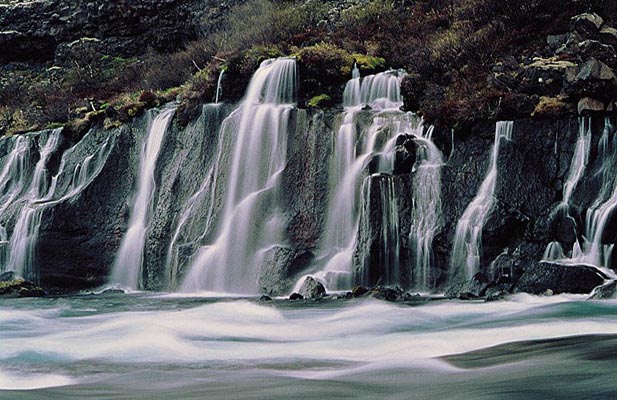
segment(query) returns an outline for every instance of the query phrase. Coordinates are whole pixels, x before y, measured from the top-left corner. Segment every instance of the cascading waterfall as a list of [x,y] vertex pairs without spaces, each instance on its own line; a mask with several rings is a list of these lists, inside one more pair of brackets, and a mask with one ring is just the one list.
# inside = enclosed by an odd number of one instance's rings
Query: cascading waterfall
[[[410,130],[409,115],[398,110],[402,103],[400,92],[400,85],[404,75],[404,71],[388,71],[362,78],[355,65],[351,77],[346,85],[343,98],[344,111],[340,118],[342,122],[334,138],[334,145],[329,170],[329,201],[324,233],[320,247],[322,252],[317,256],[316,272],[309,275],[319,280],[330,290],[338,290],[350,288],[353,282],[353,257],[356,247],[360,218],[359,199],[369,192],[364,181],[366,177],[366,167],[373,157],[379,157],[377,172],[392,173],[393,159],[389,158],[399,134]],[[358,133],[356,125],[356,117],[366,105],[371,107],[374,115],[372,125],[364,132]],[[294,289],[296,292],[305,280],[307,274],[299,279]],[[397,232],[396,243],[389,243],[396,248],[400,248],[400,243]],[[393,204],[383,205],[388,210],[397,206]],[[398,214],[393,212],[389,214],[396,217],[398,227]],[[383,201],[390,202],[393,198],[393,189],[391,197]]]
[[261,267],[263,251],[282,240],[282,218],[279,211],[280,177],[285,167],[287,147],[287,137],[297,90],[297,67],[294,59],[280,58],[264,61],[251,79],[244,99],[238,109],[231,114],[223,125],[228,126],[237,126],[228,164],[225,171],[219,166],[219,173],[226,177],[226,195],[223,201],[223,209],[217,239],[199,249],[180,290],[191,292],[206,290],[220,292],[259,293],[258,276]]
[[[431,282],[432,248],[433,240],[441,225],[441,168],[443,164],[443,157],[441,152],[432,141],[432,126],[426,130],[426,135],[417,135],[415,139],[418,146],[413,186],[411,227],[409,237],[409,242],[412,253],[413,267],[411,280],[416,288],[424,290],[430,289],[435,285]],[[422,132],[422,129],[416,131]]]
[[[13,271],[18,275],[33,281],[38,281],[38,274],[36,268],[36,246],[44,211],[49,207],[62,202],[75,200],[100,172],[110,152],[109,137],[94,154],[86,156],[82,163],[78,164],[73,172],[66,170],[66,159],[74,152],[78,145],[66,150],[62,157],[56,174],[50,177],[49,165],[51,159],[58,151],[62,138],[60,128],[50,132],[47,136],[41,135],[40,138],[46,138],[43,146],[39,141],[39,158],[30,174],[30,149],[31,137],[23,136],[18,139],[12,155],[4,166],[6,170],[12,169],[14,178],[19,177],[12,182],[4,180],[5,188],[10,188],[12,203],[18,212],[11,236],[7,235],[6,230],[2,228],[4,244],[2,255],[3,270]],[[66,176],[71,183],[59,190],[58,181],[61,176]],[[7,202],[5,206],[11,205]]]
[[[370,237],[377,236],[375,248],[370,249],[371,261],[379,266],[380,277],[370,276],[375,271],[361,259],[360,277],[359,281],[365,284],[376,281],[386,285],[394,285],[400,283],[400,247],[398,206],[395,198],[394,179],[392,175],[382,174],[377,174],[365,178],[362,188],[362,200],[360,222],[363,226],[359,229],[367,232]],[[377,209],[381,219],[377,232],[371,232],[370,214],[372,209]],[[370,203],[374,200],[378,202],[376,206]],[[380,194],[375,197],[374,192]]]
[[[574,227],[575,225],[574,221],[570,214],[570,203],[571,197],[585,171],[588,161],[591,142],[591,119],[582,117],[579,120],[579,135],[576,144],[567,179],[563,188],[563,196],[562,200],[557,206],[553,212],[553,218],[559,214],[562,218],[571,220]],[[565,255],[561,243],[554,241],[548,244],[543,256],[543,260],[554,261],[564,259]]]
[[482,230],[494,203],[494,195],[497,179],[497,164],[499,153],[500,142],[504,139],[508,141],[512,139],[513,121],[501,121],[496,123],[495,139],[486,176],[483,181],[475,198],[467,207],[457,224],[452,251],[449,278],[454,279],[471,279],[480,269]]
[[119,251],[114,262],[113,270],[110,281],[111,286],[132,290],[139,288],[144,254],[144,248],[147,231],[152,212],[152,200],[156,190],[154,175],[159,153],[162,146],[165,134],[175,112],[175,108],[169,108],[162,111],[152,122],[145,137],[140,157],[140,162],[137,183],[137,191],[132,205],[128,229],[122,240]]
[[220,124],[221,114],[221,104],[205,104],[202,109],[202,118],[212,124],[211,126],[220,132],[216,149],[216,155],[213,161],[207,168],[207,172],[199,188],[185,203],[179,214],[178,222],[168,248],[166,259],[166,269],[169,280],[169,288],[175,290],[180,284],[179,280],[181,264],[186,264],[190,256],[208,235],[213,233],[216,221],[217,211],[220,206],[220,200],[224,186],[224,172],[228,159],[232,137],[236,127],[234,118],[228,118]]
[[48,174],[48,162],[53,153],[57,150],[60,141],[61,127],[51,132],[45,144],[39,151],[40,157],[35,167],[29,189],[23,198],[24,203],[15,226],[9,243],[10,253],[7,269],[13,271],[18,275],[35,281],[37,277],[35,269],[35,246],[41,221],[43,208],[37,204],[48,199],[53,193],[50,189],[48,193],[50,181]]
[[589,208],[586,215],[585,230],[583,237],[584,243],[575,242],[572,252],[572,259],[563,261],[575,263],[591,264],[603,270],[612,277],[616,275],[610,271],[612,253],[614,244],[606,244],[603,240],[606,228],[617,207],[617,178],[614,172],[617,165],[617,142],[615,138],[615,127],[611,118],[606,117],[605,122],[605,127],[598,145],[598,153],[602,160],[602,164],[598,173],[601,178],[601,186],[599,194],[596,200]]

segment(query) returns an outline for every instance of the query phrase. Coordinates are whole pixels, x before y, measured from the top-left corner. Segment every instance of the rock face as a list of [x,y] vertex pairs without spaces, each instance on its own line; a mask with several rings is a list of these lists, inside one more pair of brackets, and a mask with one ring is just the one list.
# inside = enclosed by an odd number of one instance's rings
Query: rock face
[[223,12],[239,1],[181,0],[158,1],[144,0],[130,1],[126,0],[120,1],[80,0],[68,2],[57,0],[46,0],[42,1],[22,2],[10,5],[0,5],[0,62],[21,61],[42,61],[53,60],[57,48],[62,55],[62,44],[67,44],[82,38],[97,38],[101,47],[106,49],[106,54],[128,57],[143,53],[150,48],[158,50],[176,49],[180,45],[197,37],[198,30],[214,26],[219,23]]
[[606,276],[594,267],[574,265],[562,265],[546,262],[537,262],[527,267],[526,271],[517,283],[514,290],[517,292],[523,292],[535,294],[542,294],[548,291],[555,294],[566,293],[574,293],[583,294],[590,293],[595,288],[603,284],[606,278]]

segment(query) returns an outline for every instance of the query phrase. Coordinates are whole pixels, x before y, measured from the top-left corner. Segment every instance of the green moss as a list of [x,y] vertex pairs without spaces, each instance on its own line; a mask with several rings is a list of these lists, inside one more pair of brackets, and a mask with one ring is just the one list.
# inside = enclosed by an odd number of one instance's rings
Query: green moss
[[362,71],[369,72],[374,72],[386,69],[386,60],[383,58],[369,55],[365,54],[355,53],[351,56],[354,58],[358,68]]
[[49,122],[45,127],[45,129],[56,129],[64,126],[64,124],[63,123],[55,122]]
[[307,103],[307,106],[313,108],[320,108],[327,107],[332,104],[331,103],[331,98],[329,95],[325,94],[321,94],[311,98]]
[[300,49],[297,53],[297,58],[309,71],[322,75],[327,78],[347,78],[351,74],[351,70],[353,66],[354,60],[353,56],[347,51],[329,43],[321,42],[321,43]]

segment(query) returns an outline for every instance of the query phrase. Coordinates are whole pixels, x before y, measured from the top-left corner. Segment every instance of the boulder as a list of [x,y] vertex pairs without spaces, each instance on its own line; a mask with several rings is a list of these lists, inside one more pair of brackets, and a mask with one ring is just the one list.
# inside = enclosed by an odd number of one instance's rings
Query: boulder
[[589,59],[594,58],[608,65],[609,67],[614,68],[617,66],[617,53],[614,46],[609,44],[605,44],[599,41],[595,40],[585,40],[579,44],[580,51],[583,59]]
[[0,282],[0,297],[40,297],[45,296],[44,290],[33,283],[22,279],[17,279],[10,281]]
[[585,97],[579,100],[577,108],[580,115],[587,115],[591,113],[600,113],[605,111],[604,103],[598,100],[594,99],[590,97]]
[[310,299],[320,299],[326,295],[326,290],[322,283],[309,276],[305,280],[300,288],[298,292],[303,298]]
[[561,47],[562,46],[568,41],[569,35],[569,34],[565,33],[567,34],[563,34],[551,35],[547,36],[547,43],[550,48],[554,51]]
[[300,294],[295,292],[290,295],[289,300],[295,301],[296,300],[301,300],[305,298]]
[[570,73],[566,74],[566,90],[569,94],[577,96],[587,96],[596,98],[606,100],[617,90],[617,77],[612,68],[595,58],[590,58],[586,63],[581,66],[577,74]]
[[579,34],[585,38],[593,37],[599,33],[605,21],[598,14],[592,13],[585,13],[573,17],[571,20],[570,25],[571,30]]
[[405,174],[411,172],[416,161],[416,155],[418,146],[414,140],[414,135],[404,134],[398,136],[396,140],[395,155],[393,171],[394,174]]
[[541,262],[532,262],[526,269],[524,273],[514,287],[514,292],[524,292],[534,294],[542,294],[550,290],[555,294],[566,293],[571,293],[584,294],[589,293],[598,286],[602,285],[607,277],[595,267],[583,265],[565,265],[549,262]]
[[370,294],[371,297],[376,299],[389,301],[390,302],[394,302],[399,300],[403,297],[405,293],[401,288],[397,287],[384,287],[378,286],[373,289]]
[[449,287],[445,292],[445,296],[449,298],[458,298],[462,300],[468,300],[478,298],[484,296],[489,285],[489,281],[483,273],[477,273],[468,281],[460,282]]

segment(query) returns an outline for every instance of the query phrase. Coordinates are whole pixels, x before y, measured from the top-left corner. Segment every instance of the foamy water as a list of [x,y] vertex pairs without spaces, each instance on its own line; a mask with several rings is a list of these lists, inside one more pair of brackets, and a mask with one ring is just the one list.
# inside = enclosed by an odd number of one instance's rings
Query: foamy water
[[[507,301],[494,303],[437,301],[421,305],[394,304],[371,300],[333,301],[318,303],[287,302],[263,303],[252,299],[180,297],[141,293],[130,295],[96,295],[54,299],[0,300],[0,389],[0,398],[41,398],[52,393],[68,396],[98,387],[102,390],[91,395],[95,398],[133,398],[149,391],[154,383],[159,386],[161,397],[181,382],[183,388],[193,388],[178,398],[191,398],[192,394],[209,395],[218,398],[263,398],[277,398],[279,392],[264,390],[263,396],[249,397],[250,390],[275,382],[277,387],[292,388],[296,382],[352,380],[348,393],[354,393],[366,376],[383,376],[373,384],[378,386],[404,371],[450,379],[463,371],[443,360],[443,356],[464,353],[512,342],[583,335],[617,334],[617,302],[586,302],[583,296],[540,297],[518,294]],[[408,381],[395,383],[413,386],[422,383],[410,377]],[[228,391],[216,392],[214,388],[226,387],[236,381]]]

